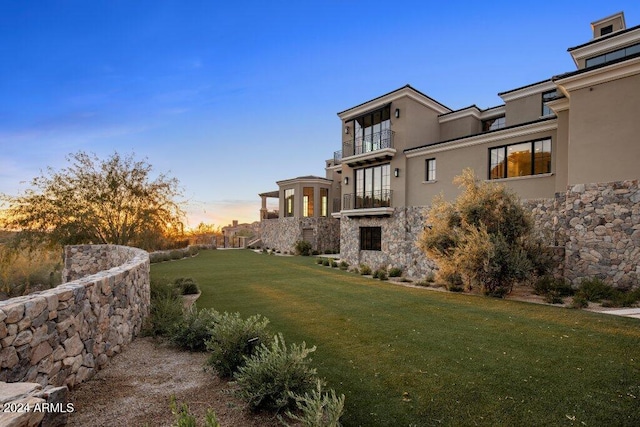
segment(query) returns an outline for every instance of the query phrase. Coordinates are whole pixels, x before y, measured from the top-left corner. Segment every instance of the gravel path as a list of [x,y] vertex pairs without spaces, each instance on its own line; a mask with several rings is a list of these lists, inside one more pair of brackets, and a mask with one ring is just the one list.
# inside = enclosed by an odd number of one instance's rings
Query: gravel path
[[136,339],[125,348],[122,353],[114,357],[103,370],[99,371],[92,379],[71,391],[69,401],[74,403],[75,412],[69,415],[68,426],[88,427],[93,426],[117,427],[122,426],[171,426],[174,420],[169,407],[171,395],[175,395],[178,403],[187,403],[190,409],[199,419],[199,425],[203,425],[204,414],[209,407],[214,410],[222,426],[280,426],[279,422],[271,415],[262,414],[256,415],[246,410],[242,402],[233,396],[233,387],[205,368],[206,354],[183,352],[146,336]]

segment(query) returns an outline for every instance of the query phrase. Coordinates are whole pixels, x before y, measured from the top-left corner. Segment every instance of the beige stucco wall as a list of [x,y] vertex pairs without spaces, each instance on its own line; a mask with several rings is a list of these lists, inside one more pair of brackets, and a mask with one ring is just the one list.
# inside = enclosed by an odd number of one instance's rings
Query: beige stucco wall
[[331,214],[333,205],[332,194],[333,183],[327,181],[316,179],[309,180],[293,180],[279,185],[279,218],[284,218],[286,214],[285,190],[290,189],[294,189],[294,208],[293,217],[298,218],[303,218],[303,189],[306,187],[312,187],[314,190],[314,205],[313,217],[321,217],[321,199],[320,188],[325,188],[329,189],[328,200],[328,217]]
[[458,119],[444,122],[440,124],[440,139],[444,141],[466,136],[477,134],[481,132],[481,120],[478,119],[472,116],[467,116]]
[[539,119],[542,114],[542,96],[540,92],[535,94],[516,99],[505,103],[506,113],[506,127],[534,121]]
[[568,185],[581,183],[619,181],[629,179],[637,179],[640,174],[640,115],[640,74],[592,86],[570,92],[568,163],[569,170]]
[[[430,206],[433,197],[441,193],[448,199],[452,200],[459,194],[459,190],[453,182],[454,177],[460,174],[464,168],[469,167],[473,168],[479,178],[484,179],[488,178],[489,160],[489,148],[551,137],[552,141],[552,174],[496,180],[515,190],[523,199],[549,198],[554,196],[556,189],[556,179],[555,172],[558,147],[556,131],[552,130],[516,138],[510,138],[495,142],[486,143],[473,146],[447,150],[418,156],[407,159],[407,185],[408,191],[407,206]],[[425,177],[425,159],[436,158],[436,183],[424,183]]]

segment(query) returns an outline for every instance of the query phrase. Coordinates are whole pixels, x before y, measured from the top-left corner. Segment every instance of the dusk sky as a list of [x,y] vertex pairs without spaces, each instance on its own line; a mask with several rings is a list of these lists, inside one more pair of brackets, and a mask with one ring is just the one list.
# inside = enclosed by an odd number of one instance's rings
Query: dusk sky
[[340,149],[341,125],[336,113],[408,84],[455,110],[475,103],[482,109],[503,103],[496,94],[576,69],[566,49],[591,40],[590,22],[624,10],[627,27],[640,24],[640,1],[488,1],[331,1],[16,1],[0,0],[0,51],[4,60],[0,72],[0,193],[15,195],[25,190],[29,181],[48,167],[64,168],[66,155],[83,150],[105,158],[115,151],[146,159],[157,171],[179,178],[187,204],[189,226],[203,222],[223,227],[236,218],[241,222],[257,221],[261,202],[258,193],[277,189],[276,181],[303,175],[324,175],[324,161]]

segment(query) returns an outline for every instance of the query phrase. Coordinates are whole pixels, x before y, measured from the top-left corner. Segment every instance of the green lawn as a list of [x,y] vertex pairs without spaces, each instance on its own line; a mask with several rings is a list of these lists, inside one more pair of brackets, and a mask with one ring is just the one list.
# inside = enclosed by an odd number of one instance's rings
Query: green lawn
[[245,317],[258,313],[270,318],[272,330],[283,332],[288,342],[306,342],[319,348],[312,356],[319,372],[337,392],[346,395],[344,426],[474,425],[503,426],[545,425],[640,426],[640,321],[575,310],[404,287],[370,279],[315,264],[314,258],[268,256],[244,250],[230,251],[203,251],[196,258],[152,265],[152,277],[193,277],[203,289],[198,307],[212,307],[219,311],[238,311]]

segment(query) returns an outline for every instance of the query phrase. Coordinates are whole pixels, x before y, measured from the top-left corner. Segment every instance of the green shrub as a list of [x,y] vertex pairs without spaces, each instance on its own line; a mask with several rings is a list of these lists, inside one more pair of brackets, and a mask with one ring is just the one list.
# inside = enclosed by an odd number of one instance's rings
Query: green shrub
[[288,348],[281,333],[273,337],[270,347],[261,344],[254,355],[246,358],[246,364],[239,368],[235,376],[236,381],[240,389],[239,394],[249,405],[253,409],[268,409],[278,411],[292,407],[296,400],[291,395],[303,395],[312,391],[316,385],[318,380],[316,370],[310,367],[311,360],[306,357],[317,347],[307,348],[304,342],[300,345],[292,344]]
[[[318,379],[316,389],[301,396],[291,393],[290,395],[295,401],[297,409],[296,415],[290,411],[286,411],[285,415],[305,427],[338,427],[341,425],[339,421],[344,409],[345,395],[337,397],[335,392],[332,388],[328,393],[322,391],[322,382]],[[289,427],[289,424],[283,423]]]
[[270,338],[267,329],[269,320],[259,315],[255,315],[243,320],[238,313],[230,314],[226,312],[219,316],[215,327],[211,331],[211,338],[205,342],[207,350],[211,353],[207,363],[214,367],[221,377],[231,377],[244,362],[245,356],[250,356],[257,348],[249,341],[257,338],[259,342],[264,342]]
[[553,293],[558,295],[562,297],[569,296],[573,295],[574,292],[569,282],[563,279],[555,278],[551,276],[543,276],[534,282],[533,288],[535,294],[544,296]]
[[319,255],[321,253],[317,250],[313,250],[311,254],[315,256]]
[[360,272],[358,268],[356,267],[353,268],[349,271],[356,274],[360,274]]
[[371,269],[368,265],[364,264],[361,264],[359,270],[361,275],[370,275],[372,274],[372,270]]
[[[182,403],[179,409],[174,395],[172,395],[170,401],[170,409],[175,418],[173,427],[196,427],[196,417],[191,413],[187,404]],[[208,408],[205,418],[205,427],[221,427],[214,411]]]
[[587,299],[583,296],[579,294],[577,294],[573,296],[572,304],[569,307],[577,309],[584,308],[588,307],[588,303]]
[[333,268],[337,268],[338,266],[338,264],[333,258],[330,262],[330,266]]
[[212,332],[219,320],[220,314],[212,309],[203,309],[198,311],[196,308],[193,308],[184,315],[183,319],[176,324],[171,335],[171,341],[179,347],[191,351],[202,352],[206,350],[206,342],[211,340]]
[[174,286],[155,281],[151,281],[151,300],[150,313],[144,329],[145,334],[153,336],[169,336],[173,331],[175,327],[183,318],[183,301],[177,294]]
[[388,276],[391,277],[401,277],[402,275],[402,269],[397,267],[392,267],[389,271]]
[[303,240],[302,240],[295,242],[295,248],[296,252],[298,255],[307,256],[311,255],[312,247],[311,243]]
[[388,280],[388,278],[386,269],[381,268],[376,271],[377,273],[377,277],[378,279],[383,281]]
[[317,258],[316,261],[317,264],[322,265],[323,263],[323,259],[321,258]]
[[199,247],[197,246],[189,246],[187,251],[187,255],[191,257],[192,257],[198,254],[199,252]]
[[345,261],[341,261],[339,265],[340,270],[347,270],[349,266],[349,264]]
[[200,291],[198,285],[194,282],[192,278],[179,278],[174,281],[174,285],[178,291],[182,295],[187,295],[198,294]]
[[329,259],[325,258],[324,257],[322,265],[325,266],[330,266],[330,262]]
[[614,288],[597,278],[590,278],[582,280],[578,289],[578,294],[588,301],[591,302],[599,302],[604,299],[610,299],[613,297],[615,292]]
[[184,258],[185,254],[184,251],[177,249],[175,250],[171,250],[169,254],[171,259],[176,260],[178,260]]

